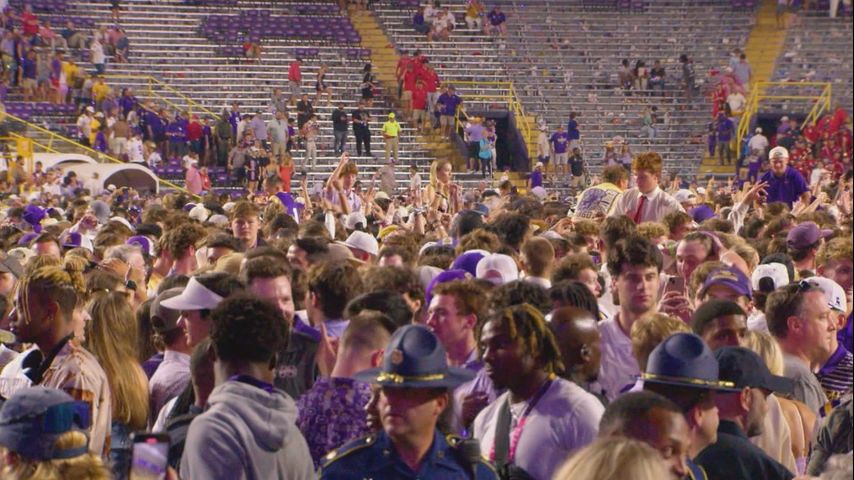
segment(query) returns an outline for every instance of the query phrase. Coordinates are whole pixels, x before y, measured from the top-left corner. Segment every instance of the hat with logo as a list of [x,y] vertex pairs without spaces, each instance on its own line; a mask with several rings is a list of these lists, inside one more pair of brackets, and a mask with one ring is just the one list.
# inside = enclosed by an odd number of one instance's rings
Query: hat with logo
[[648,360],[646,372],[642,373],[642,378],[645,383],[655,383],[725,391],[736,391],[734,384],[722,381],[719,376],[719,369],[718,362],[705,342],[697,334],[680,332],[669,336],[656,347],[651,353]]
[[804,250],[819,242],[821,239],[826,238],[832,235],[833,231],[828,229],[820,229],[816,223],[811,221],[802,223],[792,228],[788,233],[786,239],[786,244],[788,248],[795,250]]
[[746,387],[761,388],[784,394],[793,392],[793,381],[789,378],[773,375],[759,355],[751,350],[741,347],[723,347],[715,352],[715,357],[718,361],[720,379],[732,383],[738,390]]
[[842,286],[833,280],[825,277],[815,276],[804,279],[804,281],[812,285],[817,287],[823,291],[828,305],[831,309],[843,313],[847,312],[847,301],[845,292]]
[[88,450],[88,445],[73,448],[61,449],[56,447],[56,440],[63,434],[73,430],[84,431],[89,428],[90,418],[90,411],[88,403],[74,400],[70,395],[62,390],[40,386],[33,386],[18,390],[4,403],[0,413],[0,445],[28,460],[43,461],[74,458],[86,454]]
[[94,247],[92,241],[88,237],[77,232],[69,232],[62,237],[61,241],[62,247],[71,249],[74,248],[84,248],[91,252],[94,252]]
[[448,366],[447,353],[439,340],[428,328],[421,325],[407,325],[395,331],[385,351],[382,366],[357,373],[355,379],[385,387],[412,388],[453,388],[474,378],[475,373],[467,369]]
[[780,263],[773,262],[759,265],[754,269],[751,278],[752,289],[755,291],[769,293],[781,287],[789,284],[789,278],[786,266]]
[[772,159],[776,157],[789,158],[789,153],[786,148],[781,146],[777,146],[772,149],[769,153],[769,159]]
[[730,288],[739,295],[745,296],[752,299],[752,292],[750,279],[739,269],[731,266],[726,267],[714,270],[708,275],[700,290],[699,295],[704,295],[707,290],[713,286],[718,285],[726,286]]

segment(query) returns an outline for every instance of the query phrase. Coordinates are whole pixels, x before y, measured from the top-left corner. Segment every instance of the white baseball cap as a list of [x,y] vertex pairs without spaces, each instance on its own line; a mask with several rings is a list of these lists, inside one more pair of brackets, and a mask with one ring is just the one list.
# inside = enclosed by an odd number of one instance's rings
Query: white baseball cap
[[203,223],[207,221],[211,214],[211,213],[203,204],[199,203],[194,206],[189,212],[189,218],[193,219]]
[[821,289],[824,293],[828,306],[833,310],[845,313],[847,312],[847,302],[845,292],[843,288],[838,283],[831,279],[825,277],[813,276],[803,280]]
[[344,225],[346,229],[351,230],[356,230],[357,224],[361,223],[363,227],[366,227],[368,224],[367,220],[364,214],[360,211],[356,211],[350,213],[345,220]]
[[378,240],[368,233],[360,231],[355,231],[342,243],[346,246],[352,249],[356,249],[364,251],[374,256],[378,255]]
[[677,202],[682,203],[688,202],[692,198],[696,198],[696,194],[690,190],[686,189],[681,189],[674,193],[673,197]]
[[773,158],[779,156],[781,156],[785,158],[789,158],[789,153],[787,149],[781,146],[777,146],[772,149],[769,153],[769,158]]
[[515,262],[510,256],[502,254],[489,254],[481,259],[478,263],[476,269],[476,278],[489,281],[497,286],[519,279],[519,275],[518,268]]
[[197,281],[196,277],[191,277],[187,285],[179,295],[164,301],[160,305],[166,308],[174,310],[186,311],[207,310],[215,308],[223,299],[223,297],[210,290],[199,282]]
[[754,270],[751,277],[751,283],[753,291],[762,291],[760,284],[761,280],[765,278],[770,278],[773,284],[773,288],[772,291],[789,284],[789,280],[788,271],[785,265],[776,262],[774,263],[762,264],[757,266]]

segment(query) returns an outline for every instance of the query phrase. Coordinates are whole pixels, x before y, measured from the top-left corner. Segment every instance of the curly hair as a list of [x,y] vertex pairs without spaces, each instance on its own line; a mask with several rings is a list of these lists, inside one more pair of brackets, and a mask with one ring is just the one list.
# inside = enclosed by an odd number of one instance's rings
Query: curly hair
[[449,295],[455,298],[456,307],[460,314],[465,315],[473,314],[479,319],[483,318],[486,310],[487,300],[487,292],[472,280],[456,280],[437,284],[431,292],[433,299],[438,295]]
[[662,314],[653,314],[643,317],[632,325],[630,335],[632,346],[632,352],[639,365],[641,371],[645,371],[649,357],[655,347],[672,334],[681,332],[688,333],[692,330],[681,320]]
[[632,161],[632,171],[644,170],[649,171],[656,175],[660,175],[662,173],[663,163],[662,157],[656,152],[645,152],[637,155]]
[[376,267],[368,271],[364,276],[364,284],[366,292],[370,292],[386,290],[391,291],[408,296],[410,301],[418,301],[423,304],[425,297],[425,291],[417,275],[411,269],[395,266],[386,266],[382,267]]
[[211,313],[212,324],[210,336],[217,358],[223,361],[233,362],[268,363],[281,348],[287,344],[287,323],[278,308],[271,303],[245,294],[240,294],[222,301]]
[[595,272],[598,270],[589,254],[582,253],[568,255],[562,259],[554,270],[551,277],[552,282],[556,284],[563,281],[574,281],[579,279],[582,271],[589,269]]
[[529,231],[530,225],[530,218],[522,214],[511,212],[506,212],[501,214],[488,225],[488,230],[494,232],[504,244],[516,250],[520,248],[522,243]]
[[482,228],[477,228],[468,233],[460,238],[459,242],[455,250],[457,256],[469,250],[481,249],[490,252],[496,252],[501,246],[501,241],[495,233]]
[[564,372],[564,366],[556,338],[546,323],[542,311],[528,303],[523,303],[503,308],[497,311],[489,318],[487,322],[483,322],[477,327],[476,338],[481,338],[483,326],[488,322],[505,327],[510,338],[520,344],[527,352],[536,357],[539,364],[545,372],[558,375]]
[[253,203],[245,200],[241,200],[236,203],[231,211],[230,219],[232,220],[240,218],[259,217],[260,213],[260,209]]
[[601,318],[600,312],[596,298],[587,286],[577,281],[563,281],[554,284],[549,291],[549,296],[552,302],[560,304],[564,306],[573,306],[590,312],[597,320]]
[[655,267],[659,273],[662,269],[663,261],[662,255],[658,248],[645,238],[634,236],[618,241],[609,253],[608,271],[612,277],[616,278],[621,274],[624,266],[631,265],[638,265],[646,267]]
[[181,224],[170,230],[168,230],[160,240],[160,251],[167,251],[176,259],[182,258],[186,253],[188,249],[201,243],[207,237],[207,231],[199,224],[189,222]]

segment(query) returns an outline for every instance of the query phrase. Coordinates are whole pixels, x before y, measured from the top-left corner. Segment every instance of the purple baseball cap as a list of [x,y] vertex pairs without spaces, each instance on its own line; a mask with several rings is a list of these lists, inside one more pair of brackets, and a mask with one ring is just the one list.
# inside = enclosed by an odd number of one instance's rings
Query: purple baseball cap
[[428,308],[432,300],[432,291],[437,284],[458,280],[463,280],[473,277],[466,270],[458,269],[452,269],[440,273],[431,280],[426,289],[425,300]]
[[701,204],[689,210],[688,214],[689,213],[696,223],[701,223],[704,221],[717,216],[714,210],[710,206],[705,204]]
[[796,250],[804,250],[819,242],[820,239],[826,238],[832,235],[833,231],[828,229],[820,229],[816,223],[811,221],[799,224],[790,230],[787,235],[786,241],[787,247]]
[[477,265],[481,259],[488,255],[489,253],[482,250],[470,250],[459,255],[454,261],[451,266],[451,270],[463,270],[474,276],[476,276]]
[[701,297],[711,287],[717,285],[722,285],[728,287],[734,291],[739,295],[752,299],[752,291],[750,279],[740,270],[730,266],[714,270],[707,276],[699,292]]

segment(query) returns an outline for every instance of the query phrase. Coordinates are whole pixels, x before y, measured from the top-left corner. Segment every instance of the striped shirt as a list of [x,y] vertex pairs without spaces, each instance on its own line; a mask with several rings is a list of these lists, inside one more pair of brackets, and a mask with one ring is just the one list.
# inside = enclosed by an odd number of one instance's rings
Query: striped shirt
[[839,345],[836,351],[822,367],[817,374],[820,383],[830,401],[836,400],[846,392],[851,389],[854,382],[854,355],[846,350],[842,345]]

